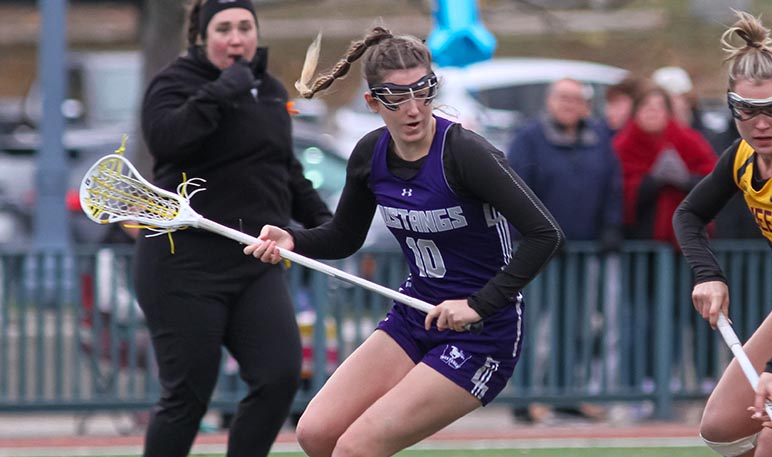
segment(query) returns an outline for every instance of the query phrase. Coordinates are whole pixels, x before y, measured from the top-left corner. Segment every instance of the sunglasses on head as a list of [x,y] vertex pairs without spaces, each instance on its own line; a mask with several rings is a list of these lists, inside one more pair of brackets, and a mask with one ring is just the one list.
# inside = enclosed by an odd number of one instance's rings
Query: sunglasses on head
[[388,109],[392,111],[396,111],[400,105],[406,103],[412,99],[419,101],[423,101],[427,106],[437,95],[438,80],[435,74],[432,72],[413,83],[408,85],[401,85],[389,83],[382,83],[370,87],[370,92],[372,96],[380,102]]
[[772,97],[765,99],[758,99],[744,98],[736,93],[730,91],[727,95],[727,101],[733,117],[742,121],[747,121],[761,114],[772,117]]

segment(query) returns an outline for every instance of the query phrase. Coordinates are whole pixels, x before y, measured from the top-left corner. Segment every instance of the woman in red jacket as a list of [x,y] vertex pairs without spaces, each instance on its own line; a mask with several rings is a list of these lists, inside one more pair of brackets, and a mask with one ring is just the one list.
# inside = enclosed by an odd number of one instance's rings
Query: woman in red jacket
[[676,208],[698,181],[712,170],[716,162],[716,156],[708,142],[696,131],[679,123],[674,119],[672,105],[667,93],[656,85],[641,91],[634,102],[632,118],[614,139],[613,144],[619,157],[623,175],[623,201],[624,213],[623,220],[627,237],[660,240],[676,245],[671,220]]

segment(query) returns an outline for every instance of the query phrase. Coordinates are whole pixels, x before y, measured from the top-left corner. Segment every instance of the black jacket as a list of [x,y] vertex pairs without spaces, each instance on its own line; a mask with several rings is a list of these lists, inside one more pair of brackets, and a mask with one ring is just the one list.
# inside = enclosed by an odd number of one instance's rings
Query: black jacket
[[192,208],[205,217],[256,236],[264,224],[286,226],[292,218],[307,227],[315,226],[329,219],[332,215],[303,174],[302,167],[293,154],[290,116],[287,109],[288,94],[282,83],[265,71],[266,53],[262,49],[250,65],[257,80],[257,93],[245,93],[233,101],[223,100],[215,95],[216,80],[222,72],[207,60],[200,49],[194,47],[160,72],[151,82],[145,94],[142,110],[142,127],[145,140],[154,159],[154,183],[173,192],[184,177],[206,179],[205,191],[197,193],[191,200]]

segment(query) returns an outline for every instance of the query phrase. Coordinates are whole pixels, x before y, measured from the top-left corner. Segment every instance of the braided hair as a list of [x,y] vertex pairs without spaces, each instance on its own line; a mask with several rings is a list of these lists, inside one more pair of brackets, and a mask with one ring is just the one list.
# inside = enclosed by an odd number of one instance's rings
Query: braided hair
[[190,9],[188,16],[188,22],[187,37],[188,45],[192,46],[196,45],[198,40],[199,34],[199,16],[203,2],[207,0],[193,0],[191,4]]
[[[762,24],[761,20],[745,12],[735,11],[738,21],[725,31],[721,38],[722,48],[729,55],[724,61],[729,63],[729,87],[733,88],[739,79],[754,81],[772,79],[772,39],[769,29]],[[739,45],[732,44],[732,39],[736,36],[742,40]]]
[[422,41],[412,36],[395,36],[388,30],[382,27],[374,27],[363,39],[352,42],[344,55],[333,67],[329,72],[317,76],[311,81],[318,59],[321,35],[317,37],[308,50],[301,77],[295,84],[302,97],[311,98],[318,92],[328,89],[336,79],[340,79],[347,75],[353,62],[363,57],[363,76],[371,86],[381,82],[384,74],[389,71],[425,66],[429,71],[431,67],[431,53]]

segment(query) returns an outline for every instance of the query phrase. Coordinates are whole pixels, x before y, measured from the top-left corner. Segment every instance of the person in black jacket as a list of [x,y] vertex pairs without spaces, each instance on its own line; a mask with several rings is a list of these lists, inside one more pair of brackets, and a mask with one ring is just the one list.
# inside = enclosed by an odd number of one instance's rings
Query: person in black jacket
[[[157,358],[162,392],[145,435],[145,457],[175,457],[188,455],[218,378],[223,345],[237,361],[248,391],[239,404],[230,429],[227,456],[266,456],[285,419],[300,381],[301,349],[298,329],[282,266],[265,264],[243,256],[239,244],[215,234],[191,228],[173,233],[171,241],[165,236],[138,239],[134,268],[137,297],[147,320]],[[257,18],[250,0],[197,0],[190,11],[189,50],[163,70],[149,83],[142,107],[142,130],[154,160],[154,183],[173,192],[185,178],[204,178],[207,190],[192,198],[192,207],[206,218],[247,233],[257,233],[264,224],[287,226],[292,218],[308,228],[331,219],[331,214],[304,175],[293,153],[287,89],[266,70],[266,50],[258,48]]]
[[[769,29],[758,19],[745,12],[737,12],[738,21],[725,32],[722,38],[722,48],[729,53],[729,79],[727,100],[741,138],[725,150],[712,172],[695,186],[675,212],[673,224],[680,247],[694,274],[693,303],[696,310],[716,329],[719,314],[729,315],[730,296],[727,279],[710,247],[706,226],[734,195],[741,195],[765,239],[772,244],[772,96],[772,40]],[[762,410],[764,399],[772,396],[772,375],[764,373],[754,393],[737,361],[732,361],[708,399],[700,425],[700,434],[709,446],[723,456],[772,456],[772,430],[762,427],[771,421]],[[772,356],[772,314],[769,314],[743,347],[756,371],[760,371]],[[772,372],[772,364],[768,363],[767,369]],[[753,406],[753,414],[747,409]]]

